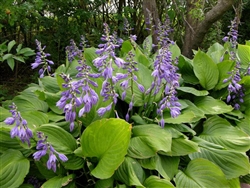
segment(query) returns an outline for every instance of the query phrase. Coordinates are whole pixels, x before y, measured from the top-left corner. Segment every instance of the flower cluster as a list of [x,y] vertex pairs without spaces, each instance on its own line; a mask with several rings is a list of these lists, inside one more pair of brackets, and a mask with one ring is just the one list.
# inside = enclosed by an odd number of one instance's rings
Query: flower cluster
[[163,128],[164,125],[163,112],[166,108],[170,110],[171,117],[177,117],[180,113],[180,104],[178,100],[176,88],[179,87],[179,74],[177,74],[178,67],[174,65],[178,63],[177,58],[174,62],[172,59],[172,54],[169,49],[170,45],[175,43],[168,38],[169,34],[172,30],[168,27],[168,19],[165,24],[159,25],[157,30],[158,34],[158,46],[159,48],[158,53],[154,62],[154,70],[151,75],[154,77],[154,81],[152,83],[150,88],[146,92],[146,94],[151,94],[153,91],[153,95],[157,94],[161,91],[163,91],[161,100],[158,104],[157,110],[157,114],[161,117],[160,124]]
[[[96,74],[91,74],[90,71],[91,67],[87,65],[81,51],[79,51],[78,47],[75,47],[76,52],[75,54],[74,51],[71,51],[71,55],[67,57],[73,58],[74,60],[76,54],[78,58],[81,58],[78,60],[79,66],[75,67],[78,71],[76,78],[79,80],[72,80],[69,75],[63,73],[59,75],[64,79],[65,83],[62,85],[66,90],[61,93],[61,97],[59,101],[57,102],[56,106],[60,107],[59,108],[64,110],[65,116],[66,121],[70,122],[70,130],[71,132],[74,128],[74,122],[76,118],[76,108],[79,107],[83,106],[80,110],[78,116],[80,117],[89,112],[90,112],[91,108],[97,103],[99,98],[97,94],[93,88],[92,90],[92,87],[96,87],[98,86],[96,82],[93,81],[89,78],[97,78]],[[71,40],[71,44],[75,44],[73,40]],[[82,41],[82,42],[82,46],[81,46],[83,49],[84,41]],[[72,48],[68,47],[72,50],[74,49]]]
[[115,89],[115,85],[120,79],[120,78],[113,74],[114,70],[113,64],[116,63],[117,67],[121,67],[125,62],[124,60],[120,58],[115,55],[115,49],[119,47],[121,45],[122,41],[123,40],[117,39],[117,38],[115,34],[114,35],[110,35],[110,30],[107,24],[105,22],[104,27],[104,33],[101,38],[101,40],[105,42],[104,44],[99,44],[99,49],[95,52],[100,56],[93,60],[93,62],[95,67],[97,67],[97,68],[100,73],[96,74],[96,77],[100,77],[100,76],[104,78],[104,82],[103,82],[101,91],[100,95],[104,98],[104,102],[110,99],[113,101],[108,106],[104,107],[101,108],[97,111],[100,116],[103,116],[107,111],[111,110],[113,104],[115,105],[117,102],[118,98],[118,94],[117,94]]
[[39,140],[38,140],[36,148],[38,151],[33,154],[34,159],[38,161],[39,160],[48,153],[49,154],[49,158],[47,162],[47,167],[48,169],[52,169],[55,173],[56,171],[56,161],[58,160],[57,157],[62,161],[65,162],[69,159],[65,156],[65,155],[56,151],[53,147],[47,140],[47,136],[46,136],[41,132],[37,132],[37,136]]
[[40,42],[37,39],[36,42],[38,52],[36,54],[35,62],[31,64],[32,68],[33,69],[34,69],[40,66],[41,64],[42,66],[43,67],[39,69],[39,73],[41,79],[42,77],[43,79],[45,72],[47,72],[49,76],[50,75],[51,69],[50,65],[53,65],[54,64],[53,61],[47,59],[50,55],[49,53],[45,53],[44,51],[46,47],[47,46],[42,47]]
[[120,85],[123,90],[121,97],[122,100],[125,100],[127,89],[130,88],[132,96],[131,99],[127,113],[125,117],[126,121],[130,120],[129,119],[129,112],[132,110],[134,102],[134,94],[133,87],[134,83],[135,83],[140,91],[140,92],[144,93],[145,89],[143,85],[139,84],[137,81],[137,77],[135,74],[138,70],[137,66],[136,68],[137,63],[138,62],[134,61],[134,56],[135,56],[132,51],[129,51],[128,54],[127,61],[124,63],[122,68],[126,70],[128,72],[125,74],[117,74],[117,77],[120,77],[120,81],[121,79],[125,79],[120,83]]
[[17,107],[13,102],[12,105],[8,106],[10,107],[10,111],[12,115],[12,117],[10,117],[6,118],[4,122],[8,125],[12,125],[15,123],[16,123],[15,127],[10,131],[11,138],[18,137],[23,143],[27,142],[30,147],[30,138],[34,137],[32,131],[28,128],[27,124],[28,124],[26,120],[22,118],[21,114],[18,110],[17,112]]
[[235,49],[236,49],[237,44],[238,32],[237,28],[238,26],[237,22],[238,18],[236,16],[235,18],[232,22],[231,20],[231,25],[227,27],[231,28],[229,29],[231,30],[227,33],[227,37],[226,35],[222,40],[225,42],[229,42],[231,43],[231,47]]
[[223,39],[224,42],[230,42],[232,50],[230,50],[230,59],[237,62],[234,68],[231,72],[228,73],[230,74],[229,78],[228,78],[223,81],[224,83],[229,82],[230,82],[228,86],[228,92],[229,92],[226,102],[234,106],[235,109],[239,109],[240,108],[240,104],[238,103],[243,103],[244,91],[244,90],[243,86],[238,83],[241,81],[240,70],[240,62],[237,57],[236,54],[236,49],[238,36],[238,32],[237,27],[238,27],[237,22],[237,16],[232,22],[231,20],[231,25],[229,26],[230,30],[227,34]]
[[81,58],[82,54],[82,50],[79,49],[76,44],[74,40],[72,38],[70,41],[70,45],[65,48],[66,50],[67,57],[69,62],[71,63],[76,57]]

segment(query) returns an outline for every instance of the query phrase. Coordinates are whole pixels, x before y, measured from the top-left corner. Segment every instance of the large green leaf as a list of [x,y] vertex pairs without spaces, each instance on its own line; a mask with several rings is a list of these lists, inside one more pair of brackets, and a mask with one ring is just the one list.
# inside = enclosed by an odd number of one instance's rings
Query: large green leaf
[[59,188],[69,185],[73,180],[75,175],[74,174],[70,174],[70,175],[62,177],[60,176],[56,176],[50,179],[44,183],[42,184],[41,188],[51,188],[49,187],[53,188],[51,187],[55,188]]
[[46,102],[39,100],[37,96],[33,93],[32,89],[27,88],[27,89],[21,92],[19,96],[14,97],[12,101],[13,101],[21,112],[24,111],[38,111],[47,112],[48,110],[48,106]]
[[20,145],[20,141],[19,141],[15,138],[11,138],[10,135],[10,128],[6,126],[6,129],[5,127],[1,127],[0,130],[0,153],[4,153],[5,151],[9,149],[13,149],[21,151],[24,155],[28,155],[32,153],[31,152],[30,149],[25,149]]
[[219,63],[221,59],[221,58],[225,52],[225,51],[224,47],[220,44],[216,42],[217,43],[215,43],[211,46],[208,48],[207,54],[212,58],[215,63]]
[[57,79],[54,77],[48,76],[46,76],[44,77],[39,80],[41,85],[43,86],[45,91],[53,93],[56,93],[60,91],[60,88],[57,83]]
[[145,180],[144,185],[145,187],[150,188],[174,188],[174,186],[169,180],[165,179],[161,179],[157,176],[152,175],[150,176]]
[[75,138],[69,133],[60,127],[57,126],[52,124],[46,124],[42,125],[34,130],[36,131],[40,131],[44,133],[44,134],[49,137],[47,139],[57,151],[66,154],[72,154],[77,147],[77,144]]
[[18,187],[23,183],[24,179],[28,173],[29,172],[30,164],[28,159],[23,156],[21,152],[17,150],[10,149],[6,151],[0,156],[0,162],[1,166],[0,171],[0,187],[3,188]]
[[247,134],[233,126],[227,121],[217,116],[213,116],[207,120],[206,121],[203,125],[203,131],[200,135],[199,137],[205,140],[222,146],[230,150],[230,149],[235,151],[244,152],[249,150],[250,148],[250,138]]
[[172,179],[174,176],[178,171],[178,167],[180,159],[179,157],[173,157],[160,155],[156,154],[154,157],[146,159],[143,159],[139,160],[139,162],[143,168],[149,169],[152,170],[157,170],[161,176],[165,178],[166,179]]
[[193,137],[195,138],[191,139],[199,144],[199,152],[196,152],[189,155],[191,159],[201,158],[205,158],[219,166],[226,176],[227,179],[230,179],[238,177],[244,175],[248,174],[250,170],[250,166],[248,158],[246,154],[245,153],[231,150],[227,150],[223,147],[219,145],[209,142],[197,137]]
[[83,168],[85,160],[84,162],[84,159],[81,157],[79,157],[74,154],[70,154],[68,155],[67,156],[68,160],[67,161],[62,163],[62,165],[63,165],[65,169],[74,170],[78,170]]
[[125,159],[123,162],[116,171],[115,174],[115,179],[116,179],[130,186],[142,186],[142,184],[145,179],[145,173],[143,169],[139,163],[134,159],[129,157],[125,157]]
[[219,76],[219,71],[216,64],[208,55],[201,51],[198,51],[195,56],[193,60],[194,72],[197,78],[198,78],[201,85],[201,86],[207,90],[209,90],[213,89],[218,82]]
[[131,139],[128,151],[128,155],[134,158],[137,158],[142,159],[151,157],[155,156],[155,153],[159,151],[168,152],[171,150],[171,143],[172,137],[170,133],[162,128],[158,125],[154,124],[147,124],[145,125],[141,125],[133,127],[132,132],[133,137]]
[[229,188],[229,186],[224,174],[223,173],[218,166],[211,162],[205,159],[197,158],[199,159],[195,159],[190,162],[185,170],[186,171],[179,171],[177,175],[176,176],[176,187],[183,188],[206,188],[210,187],[221,188]]
[[226,87],[229,83],[230,82],[225,82],[224,84],[224,80],[229,78],[230,76],[229,72],[231,72],[235,65],[235,61],[229,60],[225,60],[221,62],[217,64],[217,65],[219,72],[219,79],[218,83],[215,87],[214,89],[217,90],[219,90]]
[[241,61],[241,67],[243,68],[247,68],[249,66],[250,60],[250,46],[246,45],[238,44],[238,55]]
[[95,184],[95,188],[113,188],[114,180],[114,179],[112,176],[111,178],[100,180],[98,180]]
[[172,135],[172,140],[171,151],[167,152],[159,152],[164,155],[175,156],[180,156],[185,155],[198,151],[198,144],[188,139],[188,137],[174,128],[170,126],[166,125],[165,125],[164,129],[171,133]]
[[22,113],[22,116],[28,123],[29,128],[34,129],[34,128],[39,126],[43,124],[45,124],[49,122],[48,115],[42,112],[38,111],[26,111]]
[[192,87],[179,87],[176,89],[182,91],[186,93],[190,93],[196,96],[205,96],[209,94],[210,93],[206,90],[198,90]]
[[104,119],[96,121],[91,124],[86,128],[81,137],[81,145],[84,157],[93,157],[97,158],[98,162],[96,166],[91,172],[92,175],[100,179],[105,179],[111,177],[114,173],[114,172],[119,166],[122,163],[127,152],[131,134],[131,125],[125,121],[121,119],[116,119],[113,118],[109,119]]
[[15,40],[13,40],[9,42],[8,45],[8,52],[10,52],[12,48],[16,43]]
[[245,117],[244,119],[240,120],[241,121],[237,123],[237,127],[239,128],[250,136],[250,128],[249,127],[250,117]]
[[194,103],[198,108],[204,112],[204,114],[210,114],[214,115],[219,114],[231,112],[233,109],[233,107],[218,99],[214,99],[214,98],[210,96],[206,96],[204,97],[197,97],[194,102]]
[[6,118],[11,116],[11,113],[9,112],[10,111],[0,106],[0,121],[4,121]]

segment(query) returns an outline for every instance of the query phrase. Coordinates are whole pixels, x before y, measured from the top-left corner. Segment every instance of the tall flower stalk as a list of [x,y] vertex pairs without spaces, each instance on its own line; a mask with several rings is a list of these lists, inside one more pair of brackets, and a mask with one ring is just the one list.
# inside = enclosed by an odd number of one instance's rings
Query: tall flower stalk
[[173,31],[169,26],[169,21],[167,18],[164,24],[160,23],[157,28],[158,38],[158,51],[153,65],[154,69],[152,75],[154,78],[150,88],[145,93],[156,96],[161,91],[161,99],[157,105],[157,114],[161,117],[159,123],[163,128],[165,123],[163,116],[164,109],[169,109],[171,117],[176,118],[180,113],[180,104],[178,100],[176,88],[179,87],[179,75],[177,72],[178,69],[176,65],[178,64],[178,59],[172,60],[172,53],[169,48],[171,44],[175,43],[169,39],[169,33]]
[[49,66],[54,64],[54,62],[48,59],[47,59],[50,55],[49,53],[45,53],[45,51],[44,51],[46,47],[47,46],[42,47],[40,42],[37,39],[35,40],[36,42],[38,52],[36,54],[35,62],[31,64],[32,68],[33,69],[34,69],[42,65],[42,66],[39,70],[40,79],[41,78],[43,78],[46,72],[49,76],[50,75],[51,69],[51,67]]
[[103,80],[102,88],[100,93],[103,98],[104,98],[104,102],[110,99],[112,101],[108,106],[99,108],[97,112],[98,112],[99,116],[103,116],[107,111],[111,110],[118,100],[118,95],[115,89],[116,82],[117,83],[121,78],[116,76],[114,73],[114,64],[119,68],[126,62],[122,59],[116,56],[115,51],[116,48],[120,47],[122,40],[118,39],[117,38],[116,34],[111,35],[110,32],[109,26],[105,23],[104,24],[104,33],[101,38],[101,39],[104,43],[103,44],[99,44],[99,49],[95,52],[100,56],[93,60],[93,61],[95,68],[96,66],[99,72],[96,76],[97,77],[103,77],[104,81]]
[[229,78],[228,78],[223,81],[224,83],[229,82],[228,88],[228,93],[227,100],[226,98],[227,103],[231,104],[235,109],[239,109],[240,107],[240,103],[243,103],[244,91],[244,89],[242,85],[238,83],[242,80],[241,79],[240,70],[241,64],[238,58],[237,59],[236,51],[238,35],[238,26],[237,22],[238,18],[236,17],[232,22],[231,20],[231,25],[229,26],[230,30],[227,34],[223,39],[224,42],[229,42],[231,45],[230,55],[230,59],[236,62],[236,64],[232,71],[228,73],[230,74]]

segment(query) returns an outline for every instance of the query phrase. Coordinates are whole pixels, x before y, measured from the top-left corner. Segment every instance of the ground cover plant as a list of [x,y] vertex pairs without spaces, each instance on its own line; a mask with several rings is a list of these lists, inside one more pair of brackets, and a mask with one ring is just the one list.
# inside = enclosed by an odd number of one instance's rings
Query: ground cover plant
[[104,24],[103,42],[97,48],[87,47],[87,42],[83,36],[79,46],[72,40],[66,50],[67,57],[66,63],[55,68],[45,47],[37,40],[37,56],[31,67],[39,72],[38,84],[32,84],[11,100],[3,102],[0,112],[0,153],[0,183],[1,187],[118,187],[215,187],[240,187],[240,182],[250,183],[250,166],[249,162],[250,136],[249,124],[250,120],[250,41],[243,44],[237,44],[237,25],[234,19],[223,44],[215,43],[205,52],[197,50],[192,60],[181,55],[179,47],[169,39],[170,28],[168,20],[157,26],[158,44],[153,45],[151,34],[146,38],[140,47],[136,42],[136,36],[130,34],[129,26],[124,28],[128,35],[128,40],[119,39],[115,32],[111,32],[108,25]]

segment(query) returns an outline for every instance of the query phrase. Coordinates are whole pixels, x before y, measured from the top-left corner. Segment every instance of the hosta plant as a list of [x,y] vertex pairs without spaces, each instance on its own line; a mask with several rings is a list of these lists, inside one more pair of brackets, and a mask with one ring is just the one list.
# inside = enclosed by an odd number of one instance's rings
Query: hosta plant
[[[167,37],[171,31],[167,23],[157,26],[158,36],[158,44],[152,45],[152,39],[149,35],[141,46],[136,43],[136,36],[130,35],[128,40],[123,41],[110,31],[108,25],[104,24],[103,42],[96,49],[92,47],[86,47],[84,37],[79,46],[72,40],[66,50],[67,56],[66,63],[52,70],[53,62],[47,59],[48,54],[37,40],[37,56],[35,61],[32,65],[33,70],[39,67],[40,77],[37,84],[32,84],[10,101],[5,101],[0,111],[0,140],[1,144],[0,151],[0,186],[4,188],[11,187],[111,187],[121,188],[128,187],[171,187],[191,187],[214,187],[233,188],[240,187],[240,182],[250,183],[250,167],[249,160],[250,138],[250,71],[249,67],[250,57],[250,41],[243,44],[237,44],[237,31],[234,20],[228,34],[224,39],[224,44],[214,43],[206,52],[199,50],[194,52],[194,59],[189,59],[181,55],[179,47]],[[155,53],[151,52],[153,46],[157,49]]]

